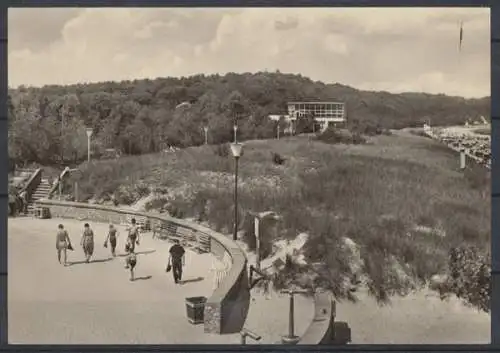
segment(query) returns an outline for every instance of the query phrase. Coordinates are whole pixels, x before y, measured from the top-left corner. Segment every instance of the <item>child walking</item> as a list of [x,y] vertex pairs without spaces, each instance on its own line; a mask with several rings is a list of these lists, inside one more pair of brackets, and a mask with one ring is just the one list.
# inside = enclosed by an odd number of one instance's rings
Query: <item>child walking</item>
[[134,270],[136,266],[137,262],[137,258],[133,248],[129,245],[131,244],[126,244],[126,245],[125,249],[128,254],[126,258],[126,263],[127,267],[130,271],[130,281],[134,281],[135,277],[134,276]]

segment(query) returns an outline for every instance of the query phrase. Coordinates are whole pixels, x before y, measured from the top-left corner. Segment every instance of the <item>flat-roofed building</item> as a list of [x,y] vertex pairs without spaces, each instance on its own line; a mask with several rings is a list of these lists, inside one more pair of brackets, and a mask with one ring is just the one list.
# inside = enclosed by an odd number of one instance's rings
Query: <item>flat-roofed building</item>
[[324,130],[331,125],[340,125],[346,123],[346,117],[345,104],[341,102],[325,102],[319,101],[315,102],[309,101],[296,101],[287,103],[287,110],[288,114],[284,115],[270,115],[269,118],[273,120],[277,121],[282,117],[293,124],[297,119],[311,114],[321,126],[322,130]]
[[293,121],[300,117],[311,114],[316,118],[314,119],[322,124],[337,123],[343,123],[346,121],[345,104],[340,102],[288,102],[287,105],[288,114]]

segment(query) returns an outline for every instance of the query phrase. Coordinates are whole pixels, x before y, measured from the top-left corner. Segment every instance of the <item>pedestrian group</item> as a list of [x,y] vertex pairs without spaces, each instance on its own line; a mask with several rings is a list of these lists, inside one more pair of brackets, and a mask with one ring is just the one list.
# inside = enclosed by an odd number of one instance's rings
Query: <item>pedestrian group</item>
[[[137,262],[136,245],[140,245],[139,230],[136,220],[132,217],[131,224],[127,229],[127,239],[125,245],[125,268],[130,270],[130,280],[134,281],[135,277],[134,272]],[[174,240],[174,244],[170,249],[166,268],[166,272],[172,272],[174,281],[177,284],[182,282],[182,278],[183,266],[185,266],[185,250],[178,240]],[[59,224],[56,239],[56,246],[58,261],[65,266],[68,266],[67,255],[67,250],[74,250],[68,233],[62,224]],[[89,224],[85,222],[80,244],[84,253],[86,263],[91,263],[94,251],[95,235]],[[105,249],[109,246],[112,256],[117,257],[116,253],[117,241],[119,234],[114,225],[110,223],[108,232],[104,244]]]

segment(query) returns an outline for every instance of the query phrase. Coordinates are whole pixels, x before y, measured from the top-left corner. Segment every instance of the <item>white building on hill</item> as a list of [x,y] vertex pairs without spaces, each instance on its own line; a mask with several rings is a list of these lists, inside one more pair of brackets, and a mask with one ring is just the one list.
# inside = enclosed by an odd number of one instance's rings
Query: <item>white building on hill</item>
[[288,114],[284,115],[269,115],[269,119],[276,121],[283,117],[290,122],[294,122],[299,118],[312,114],[317,122],[321,124],[322,130],[326,129],[330,125],[338,125],[346,123],[346,117],[345,104],[340,102],[287,102],[287,108]]

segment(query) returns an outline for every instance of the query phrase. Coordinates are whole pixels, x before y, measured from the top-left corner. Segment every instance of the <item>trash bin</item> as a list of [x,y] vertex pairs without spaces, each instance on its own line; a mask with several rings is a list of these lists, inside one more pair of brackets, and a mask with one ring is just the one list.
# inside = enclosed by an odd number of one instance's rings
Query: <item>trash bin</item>
[[36,209],[36,217],[42,219],[47,219],[51,218],[50,211],[50,209],[46,207],[40,207]]
[[200,324],[204,322],[204,309],[207,298],[202,296],[192,297],[186,298],[186,306],[188,321],[192,324],[197,325],[195,324]]

